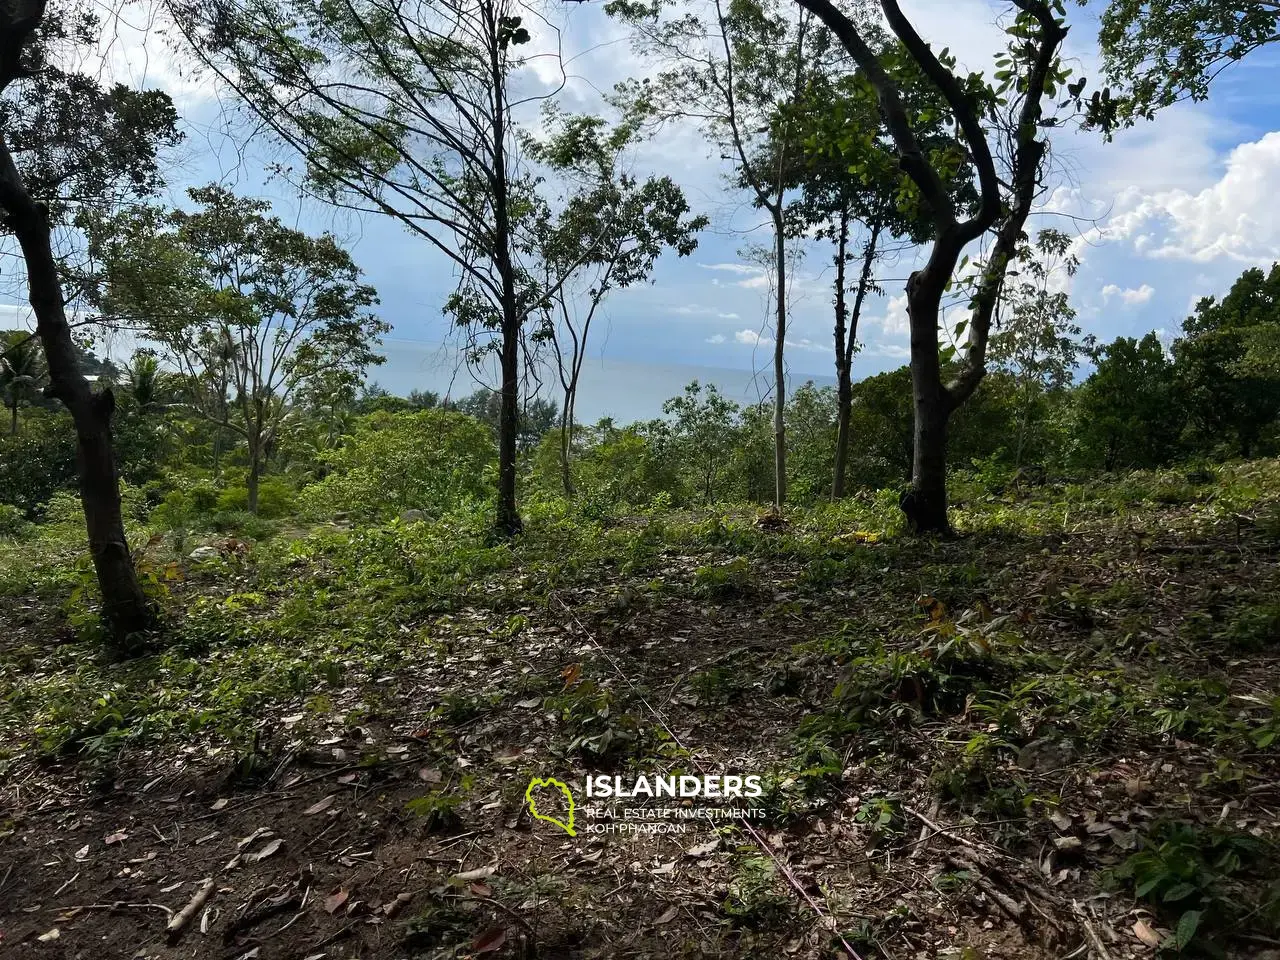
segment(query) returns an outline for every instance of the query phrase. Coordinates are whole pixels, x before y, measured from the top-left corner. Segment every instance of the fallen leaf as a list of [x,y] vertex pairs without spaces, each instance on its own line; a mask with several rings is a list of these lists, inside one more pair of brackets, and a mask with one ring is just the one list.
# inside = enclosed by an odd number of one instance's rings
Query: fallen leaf
[[501,926],[495,926],[486,931],[476,938],[471,945],[472,951],[478,954],[496,952],[506,943],[506,928]]
[[686,856],[697,859],[699,859],[707,856],[719,848],[721,840],[718,836],[703,844],[697,845],[686,851]]
[[324,902],[323,907],[327,913],[332,914],[345,904],[349,896],[349,891],[343,889],[327,897]]
[[1148,946],[1155,948],[1160,946],[1163,938],[1153,930],[1154,929],[1143,920],[1140,919],[1133,924],[1133,933],[1138,939]]
[[464,883],[471,881],[483,879],[493,875],[496,871],[496,867],[492,865],[487,866],[464,872],[455,875],[452,880]]
[[679,909],[677,905],[672,905],[658,918],[654,921],[656,925],[660,925],[668,923],[678,915]]
[[539,698],[532,698],[516,702],[516,707],[523,709],[531,709],[539,707],[543,701]]
[[336,795],[329,795],[313,804],[303,811],[303,814],[307,816],[318,814],[330,808],[335,800]]
[[469,889],[472,894],[479,897],[486,898],[492,896],[492,888],[485,884],[477,882],[473,882],[469,884]]
[[122,843],[128,838],[127,832],[122,831],[106,836],[103,841],[107,845]]
[[249,859],[254,862],[259,862],[273,855],[279,851],[283,845],[283,839],[276,838],[256,853],[250,855]]
[[565,679],[564,688],[566,690],[573,686],[581,677],[582,669],[581,664],[574,664],[567,667],[562,670],[562,677]]
[[442,781],[443,776],[440,770],[435,768],[425,768],[419,768],[418,775],[421,780],[431,783],[438,783]]
[[40,935],[37,939],[42,942],[48,942],[56,940],[60,938],[60,932],[59,928],[55,927],[45,933]]
[[211,811],[219,811],[225,808],[229,802],[227,798],[220,798],[213,803],[210,807]]
[[87,858],[91,847],[87,844],[76,851],[74,856],[76,860],[83,860]]

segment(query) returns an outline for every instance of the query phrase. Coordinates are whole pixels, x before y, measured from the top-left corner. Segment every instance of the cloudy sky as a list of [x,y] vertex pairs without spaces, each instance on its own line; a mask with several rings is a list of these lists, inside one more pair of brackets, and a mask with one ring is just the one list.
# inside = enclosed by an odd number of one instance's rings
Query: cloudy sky
[[[1280,193],[1280,48],[1257,53],[1219,78],[1208,103],[1180,105],[1106,143],[1095,133],[1062,132],[1053,142],[1055,189],[1033,222],[1077,233],[1082,267],[1071,284],[1071,298],[1087,331],[1105,340],[1155,329],[1172,338],[1196,298],[1223,292],[1244,268],[1280,260],[1280,222],[1275,199]],[[606,412],[623,419],[656,415],[663,399],[693,377],[716,382],[737,399],[754,399],[768,390],[768,378],[754,375],[770,366],[769,278],[743,256],[745,246],[769,239],[762,219],[742,192],[727,188],[723,163],[693,128],[671,128],[643,148],[636,167],[669,173],[682,184],[694,208],[712,219],[692,257],[662,259],[651,285],[619,292],[611,299],[588,365],[580,409],[588,419]],[[388,363],[374,378],[399,393],[417,387],[466,393],[475,386],[475,375],[459,366],[440,307],[456,281],[449,264],[422,241],[377,218],[358,221],[300,200],[263,170],[281,155],[268,143],[241,144],[227,134],[229,105],[212,84],[185,71],[140,14],[108,53],[113,71],[172,90],[189,133],[170,185],[170,199],[180,199],[183,185],[216,179],[272,201],[284,219],[311,230],[331,229],[347,240],[382,299],[381,313],[395,328],[387,343]],[[559,25],[570,76],[564,94],[567,110],[593,109],[613,82],[651,69],[631,50],[622,28],[607,19],[597,3],[560,3],[544,8]],[[797,274],[787,357],[792,384],[829,377],[832,368],[829,252],[817,246],[805,252]],[[935,47],[948,47],[968,69],[984,69],[1003,45],[997,19],[1008,4],[983,0],[904,0],[903,7]],[[887,294],[870,302],[861,330],[856,376],[900,366],[906,354],[906,320],[901,288],[913,260],[910,253],[882,265],[880,277]],[[1078,72],[1097,79],[1096,9],[1073,7],[1068,52]],[[534,41],[550,44],[545,27]]]

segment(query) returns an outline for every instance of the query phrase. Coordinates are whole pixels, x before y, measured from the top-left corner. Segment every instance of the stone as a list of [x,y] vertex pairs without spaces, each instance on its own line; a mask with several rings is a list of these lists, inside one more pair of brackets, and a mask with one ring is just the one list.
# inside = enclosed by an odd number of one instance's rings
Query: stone
[[210,546],[202,546],[196,548],[188,555],[188,559],[193,561],[200,562],[217,559],[221,556],[217,548]]
[[416,509],[409,509],[402,512],[399,518],[402,523],[409,523],[422,522],[426,520],[426,516],[423,511]]

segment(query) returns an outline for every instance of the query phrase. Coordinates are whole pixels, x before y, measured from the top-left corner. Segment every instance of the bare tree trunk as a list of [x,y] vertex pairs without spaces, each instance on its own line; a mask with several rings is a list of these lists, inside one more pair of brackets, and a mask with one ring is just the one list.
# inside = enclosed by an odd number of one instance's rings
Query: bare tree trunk
[[27,268],[30,301],[37,320],[37,334],[43,346],[50,384],[46,392],[61,401],[71,413],[77,437],[77,464],[90,551],[103,600],[103,615],[116,637],[147,629],[154,621],[137,577],[123,527],[119,486],[110,427],[115,397],[109,388],[95,395],[80,368],[64,307],[61,286],[51,248],[51,235],[47,209],[29,196],[2,134],[0,134],[0,205],[8,216],[8,225],[18,239]]
[[937,332],[941,291],[935,290],[936,276],[950,276],[950,270],[932,272],[927,269],[913,273],[908,283],[908,301],[911,335],[911,364],[914,416],[914,434],[911,487],[901,496],[900,503],[910,530],[921,533],[950,533],[946,497],[946,455],[947,421],[952,411],[952,399],[941,379]]
[[838,243],[836,289],[836,350],[838,418],[835,470],[832,498],[837,500],[844,495],[850,434],[852,398],[852,360],[856,350],[858,326],[861,312],[872,281],[871,275],[877,251],[880,229],[879,222],[873,222],[864,253],[862,268],[852,313],[848,320],[846,333],[846,314],[844,284],[848,237],[849,216],[847,210],[842,210]]
[[774,224],[777,291],[776,316],[776,335],[774,349],[775,398],[774,422],[775,444],[775,507],[779,510],[785,505],[787,489],[785,420],[786,393],[784,355],[787,318],[786,293],[785,227],[780,197],[778,204],[772,211]]
[[571,498],[574,493],[570,464],[570,456],[572,441],[572,427],[573,419],[570,410],[573,395],[567,390],[561,417],[560,457],[563,489],[566,497]]
[[251,439],[249,452],[250,462],[250,469],[247,479],[247,506],[248,512],[256,516],[259,510],[259,485],[260,485],[262,453],[260,449],[260,441]]
[[517,310],[514,266],[511,257],[511,232],[507,173],[505,80],[501,59],[501,47],[496,12],[490,4],[485,9],[490,77],[493,92],[492,133],[494,225],[494,261],[501,279],[502,323],[501,370],[502,380],[499,420],[499,472],[496,526],[502,537],[513,537],[524,529],[517,505],[517,435],[519,427],[519,377],[522,317]]
[[852,397],[852,386],[850,366],[846,361],[846,332],[847,312],[845,292],[845,273],[849,228],[849,216],[847,208],[841,208],[837,238],[835,285],[835,325],[834,329],[837,381],[837,433],[833,482],[831,495],[833,500],[839,500],[844,494]]

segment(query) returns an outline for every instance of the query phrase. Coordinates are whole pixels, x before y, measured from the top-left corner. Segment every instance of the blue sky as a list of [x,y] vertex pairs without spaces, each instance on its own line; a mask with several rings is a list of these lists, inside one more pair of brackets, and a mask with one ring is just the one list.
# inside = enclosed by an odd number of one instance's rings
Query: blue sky
[[[1208,103],[1179,105],[1106,144],[1096,133],[1063,132],[1053,141],[1055,188],[1034,223],[1074,231],[1082,267],[1070,283],[1070,295],[1085,329],[1105,340],[1155,329],[1170,339],[1198,296],[1222,293],[1243,269],[1280,259],[1280,218],[1275,215],[1280,186],[1280,49],[1256,54],[1221,76]],[[594,341],[579,408],[586,420],[608,412],[621,420],[658,415],[661,401],[694,377],[715,382],[736,399],[752,402],[767,391],[771,349],[768,279],[740,255],[746,244],[766,241],[763,221],[742,192],[725,187],[724,168],[695,128],[672,128],[643,147],[636,168],[671,174],[683,185],[693,207],[713,219],[692,257],[663,257],[651,284],[614,294]],[[386,344],[389,363],[372,376],[398,393],[416,387],[467,393],[477,377],[459,365],[440,306],[456,280],[445,258],[395,225],[372,217],[360,221],[298,199],[285,184],[266,180],[263,165],[281,157],[270,144],[240,144],[227,135],[227,104],[209,83],[187,75],[153,34],[138,33],[109,54],[114,70],[174,91],[189,135],[170,185],[170,199],[180,199],[182,186],[216,179],[272,200],[282,217],[308,230],[331,229],[345,239],[382,298],[380,313],[395,327]],[[544,10],[562,25],[563,49],[571,58],[566,109],[595,109],[599,90],[647,69],[597,4],[552,3]],[[792,385],[811,378],[828,381],[832,372],[829,252],[818,245],[804,251],[795,280],[787,359]],[[934,46],[950,48],[967,68],[984,69],[1003,44],[995,19],[1008,4],[980,0],[904,0],[903,7]],[[855,376],[866,376],[902,364],[907,343],[902,286],[913,262],[910,253],[880,268],[886,296],[871,300],[863,320]],[[1096,11],[1071,6],[1070,55],[1097,86]]]

